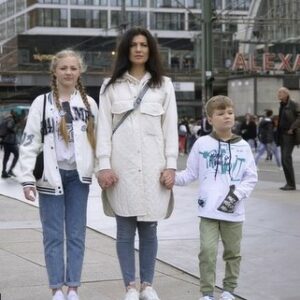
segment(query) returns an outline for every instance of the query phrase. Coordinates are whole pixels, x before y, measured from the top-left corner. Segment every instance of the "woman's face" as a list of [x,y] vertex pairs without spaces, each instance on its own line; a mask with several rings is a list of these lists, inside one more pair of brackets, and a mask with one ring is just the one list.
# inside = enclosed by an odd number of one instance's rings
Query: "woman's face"
[[54,71],[54,75],[56,76],[58,87],[60,86],[66,88],[75,88],[77,82],[80,75],[80,67],[79,62],[77,58],[73,56],[67,56],[58,60],[57,65]]
[[132,40],[130,47],[129,55],[129,59],[132,64],[132,66],[144,66],[145,64],[148,60],[149,56],[149,49],[147,39],[144,35],[136,35]]

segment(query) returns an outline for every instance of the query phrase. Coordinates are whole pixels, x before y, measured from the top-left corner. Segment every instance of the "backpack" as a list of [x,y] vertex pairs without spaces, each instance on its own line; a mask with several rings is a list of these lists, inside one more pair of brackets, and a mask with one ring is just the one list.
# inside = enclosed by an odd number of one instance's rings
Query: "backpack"
[[4,140],[3,139],[7,134],[8,133],[7,126],[7,120],[6,118],[2,120],[0,124],[0,140]]

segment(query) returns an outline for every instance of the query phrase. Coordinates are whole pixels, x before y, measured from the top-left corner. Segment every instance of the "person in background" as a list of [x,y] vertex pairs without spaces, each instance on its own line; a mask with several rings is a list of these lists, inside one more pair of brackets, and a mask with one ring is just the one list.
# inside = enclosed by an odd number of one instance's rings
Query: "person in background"
[[[241,258],[241,246],[243,222],[245,218],[245,210],[244,203],[254,188],[257,181],[257,172],[252,152],[249,144],[240,137],[231,132],[234,125],[234,106],[232,100],[225,96],[219,95],[211,98],[206,105],[208,119],[213,129],[211,134],[198,138],[193,147],[188,157],[186,169],[180,172],[176,172],[175,184],[181,186],[186,185],[199,179],[198,214],[200,218],[200,248],[199,259],[201,300],[213,300],[216,275],[216,264],[219,239],[220,237],[224,247],[223,256],[225,263],[225,276],[223,280],[223,290],[220,300],[235,300],[234,293],[238,280]],[[166,186],[172,186],[172,177],[164,179]]]
[[202,119],[201,130],[201,136],[207,135],[211,133],[212,129],[212,127],[208,120],[207,116],[205,114]]
[[[19,156],[19,150],[17,136],[17,121],[16,114],[12,109],[10,113],[4,120],[4,125],[6,128],[6,133],[4,137],[3,138],[2,143],[4,151],[4,154],[2,164],[2,173],[1,177],[5,179],[15,175],[13,171],[14,168],[17,163]],[[8,170],[7,169],[7,164],[9,160],[9,158],[11,154],[13,155],[13,159],[11,164]]]
[[179,145],[179,153],[180,155],[184,155],[186,152],[187,145],[189,134],[188,125],[185,120],[186,119],[182,119],[179,123],[178,127]]
[[[85,248],[86,216],[88,196],[95,163],[95,134],[98,110],[96,102],[86,94],[81,79],[81,75],[85,70],[85,65],[80,54],[72,50],[67,49],[59,52],[53,57],[50,68],[52,79],[51,84],[52,92],[38,96],[31,105],[20,148],[20,158],[17,168],[18,179],[23,186],[25,198],[30,201],[35,201],[37,190],[39,194],[39,205],[43,234],[44,252],[49,282],[49,286],[52,291],[52,300],[79,300],[78,289],[80,282]],[[37,180],[32,176],[36,158],[42,147],[44,155],[44,171],[41,179]],[[44,145],[41,141],[41,130],[43,115],[44,99],[46,95]],[[67,297],[65,298],[63,291],[63,285],[67,286]]]
[[278,150],[276,145],[274,142],[274,124],[272,119],[273,111],[268,109],[265,110],[265,115],[260,122],[258,128],[258,135],[259,143],[257,152],[255,158],[256,165],[258,165],[258,162],[262,155],[266,152],[270,155],[270,154],[274,154],[278,168],[281,168],[281,165]]
[[293,165],[292,154],[294,147],[296,143],[296,129],[300,127],[300,105],[296,102],[291,99],[289,89],[282,87],[278,90],[277,95],[280,105],[279,109],[279,113],[277,133],[277,145],[279,145],[281,150],[281,161],[286,181],[286,184],[279,189],[286,191],[295,190],[296,186],[294,170]]
[[[100,90],[99,115],[97,137],[97,156],[99,163],[97,176],[99,184],[102,189],[102,199],[105,214],[116,218],[117,230],[116,248],[126,292],[124,300],[160,300],[153,286],[155,264],[158,246],[157,235],[157,229],[158,221],[169,217],[173,208],[173,196],[171,190],[164,186],[165,177],[171,176],[174,180],[178,154],[177,112],[174,88],[170,78],[163,76],[162,66],[156,40],[147,29],[138,27],[129,29],[122,37],[118,49],[114,70],[110,79],[105,80]],[[136,281],[134,239],[137,230],[139,238],[139,267],[140,273],[139,286]],[[128,117],[120,124],[125,113],[133,109],[136,102],[136,97],[147,83],[149,87],[140,103]]]
[[254,116],[250,115],[252,114],[247,113],[245,116],[245,118],[241,125],[240,130],[242,138],[248,142],[253,150],[256,151],[256,147],[257,129],[257,124],[256,124]]
[[200,122],[200,120],[197,120],[191,119],[189,123],[189,129],[190,133],[187,150],[187,153],[190,153],[191,150],[193,145],[199,136],[198,137],[198,133],[201,129]]

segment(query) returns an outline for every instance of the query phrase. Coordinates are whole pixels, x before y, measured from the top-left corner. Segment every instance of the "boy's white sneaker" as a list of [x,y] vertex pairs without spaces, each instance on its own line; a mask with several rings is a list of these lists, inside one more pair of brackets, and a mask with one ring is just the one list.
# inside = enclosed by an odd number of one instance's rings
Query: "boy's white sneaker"
[[160,300],[156,292],[151,286],[147,286],[140,294],[140,298],[138,299],[143,300]]
[[205,296],[203,297],[202,297],[198,300],[214,300],[214,297],[212,296]]
[[58,289],[55,293],[52,298],[52,300],[65,300],[65,297],[62,291],[63,290]]
[[234,300],[235,298],[230,292],[224,291],[221,295],[220,300]]
[[134,288],[129,288],[125,296],[124,300],[139,300],[139,295],[138,291]]
[[72,290],[70,290],[67,295],[67,300],[79,300],[79,297],[76,291]]

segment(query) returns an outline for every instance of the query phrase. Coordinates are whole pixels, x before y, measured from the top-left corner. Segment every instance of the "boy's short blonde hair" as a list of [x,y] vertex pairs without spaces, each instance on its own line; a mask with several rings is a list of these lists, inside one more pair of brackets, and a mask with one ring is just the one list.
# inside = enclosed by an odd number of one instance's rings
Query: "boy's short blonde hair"
[[209,99],[205,107],[207,116],[210,117],[212,117],[214,111],[218,109],[223,110],[229,107],[235,108],[234,107],[233,101],[228,97],[223,95],[218,95]]

